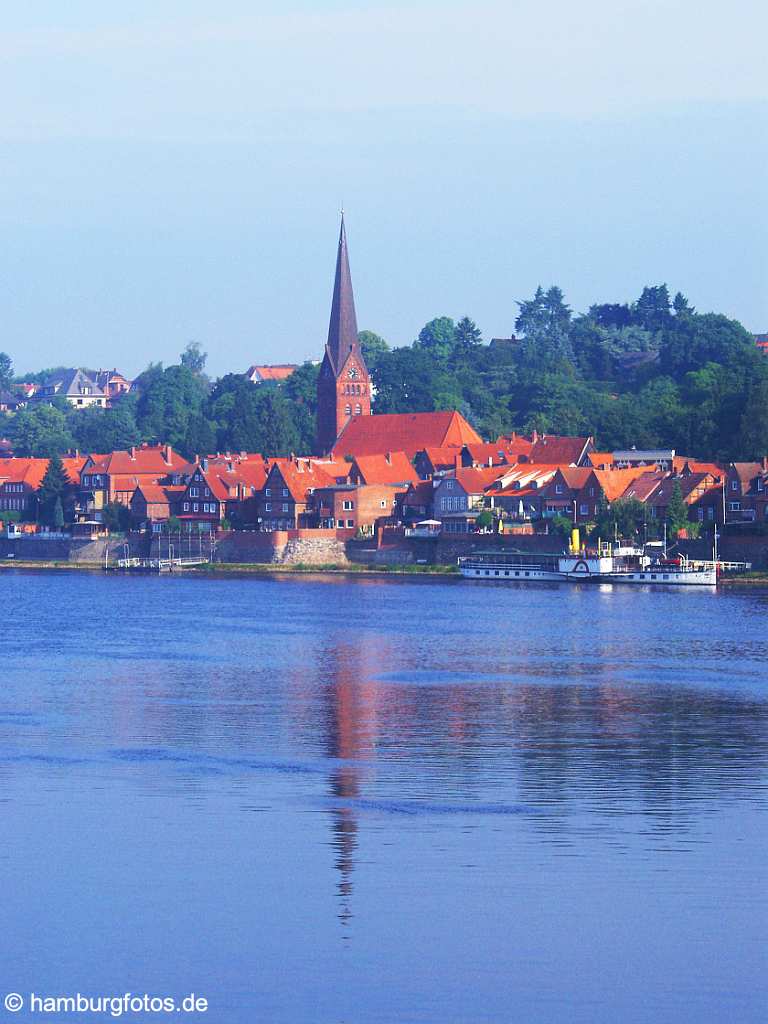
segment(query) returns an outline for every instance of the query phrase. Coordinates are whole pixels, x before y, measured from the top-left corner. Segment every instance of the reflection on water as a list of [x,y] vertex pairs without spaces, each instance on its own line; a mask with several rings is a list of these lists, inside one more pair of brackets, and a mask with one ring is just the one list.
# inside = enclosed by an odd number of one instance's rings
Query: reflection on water
[[765,860],[768,716],[764,594],[715,595],[592,588],[504,588],[431,582],[68,578],[10,573],[2,578],[15,623],[5,634],[6,676],[0,707],[0,777],[12,838],[1,853],[5,969],[16,990],[203,992],[221,1020],[492,1021],[679,1021],[762,1020],[766,996],[768,909]]

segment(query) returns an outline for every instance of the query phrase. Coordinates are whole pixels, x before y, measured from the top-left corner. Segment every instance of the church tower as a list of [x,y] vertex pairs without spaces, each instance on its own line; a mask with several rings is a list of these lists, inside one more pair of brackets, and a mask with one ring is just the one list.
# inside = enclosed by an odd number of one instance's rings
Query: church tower
[[344,218],[342,213],[329,331],[317,387],[317,413],[316,428],[317,450],[320,455],[329,453],[340,433],[352,417],[371,414],[371,386],[369,374],[360,348],[348,256]]

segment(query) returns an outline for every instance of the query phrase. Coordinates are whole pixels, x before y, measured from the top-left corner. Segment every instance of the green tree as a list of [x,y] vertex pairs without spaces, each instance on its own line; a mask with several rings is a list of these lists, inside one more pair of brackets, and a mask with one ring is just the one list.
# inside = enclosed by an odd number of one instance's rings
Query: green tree
[[203,352],[199,343],[195,341],[190,341],[180,356],[180,365],[197,376],[203,376],[207,359],[207,353]]
[[671,318],[670,311],[670,301],[669,292],[666,284],[654,286],[646,286],[641,295],[633,307],[633,316],[636,322],[646,329],[652,331],[659,331],[668,325]]
[[117,502],[112,502],[105,505],[102,511],[102,520],[104,524],[110,532],[125,532],[130,529],[131,523],[131,516],[130,509],[121,503]]
[[689,522],[688,515],[688,508],[684,500],[679,481],[676,480],[673,485],[667,510],[666,520],[668,529],[672,538],[676,538],[681,530],[687,527]]
[[4,352],[0,352],[0,389],[8,389],[13,381],[13,370],[12,361],[9,355]]
[[358,338],[365,361],[369,368],[373,366],[382,355],[390,351],[389,345],[384,338],[373,332],[368,330],[363,330],[358,333]]
[[74,446],[83,452],[102,453],[127,449],[139,443],[141,439],[135,416],[136,398],[129,394],[121,399],[114,407],[104,409],[93,406],[85,409],[71,409],[67,416],[67,424],[74,440]]
[[49,457],[62,454],[74,447],[74,440],[68,424],[67,413],[60,408],[52,405],[40,404],[21,410],[13,416],[8,425],[8,434],[13,444],[15,455],[25,457]]
[[613,540],[617,535],[619,539],[631,540],[636,538],[640,533],[646,520],[646,510],[643,503],[633,498],[615,500],[608,506],[603,504],[598,514],[596,525],[593,531],[593,538],[598,538],[606,541]]
[[53,509],[52,522],[54,529],[59,530],[63,529],[65,520],[64,517],[63,506],[61,496],[57,496]]
[[163,369],[161,363],[150,366],[136,381],[138,396],[136,407],[136,418],[138,429],[143,440],[155,440],[168,443],[188,457],[196,453],[188,447],[190,440],[190,432],[194,430],[194,419],[201,415],[207,396],[207,384],[186,366],[173,366]]
[[63,502],[70,484],[59,455],[55,454],[50,457],[46,472],[37,491],[38,509],[38,517],[39,521],[51,527],[56,526],[57,515],[56,511],[57,503],[62,511],[62,525],[63,523]]
[[458,349],[465,355],[473,353],[482,343],[482,334],[475,321],[465,315],[457,324],[455,330],[455,342]]
[[456,342],[456,325],[451,318],[443,316],[434,319],[427,323],[420,332],[418,338],[414,343],[414,347],[423,349],[440,358],[447,358],[454,349]]

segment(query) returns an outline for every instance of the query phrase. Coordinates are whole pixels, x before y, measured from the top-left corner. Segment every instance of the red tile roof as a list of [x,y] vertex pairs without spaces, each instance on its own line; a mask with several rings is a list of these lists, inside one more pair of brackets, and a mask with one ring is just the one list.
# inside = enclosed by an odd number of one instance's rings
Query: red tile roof
[[479,494],[484,492],[503,477],[509,466],[502,465],[493,467],[475,468],[463,468],[456,471],[455,477],[459,483],[468,494]]
[[138,483],[136,490],[141,492],[147,504],[167,504],[169,505],[183,494],[186,489],[184,485],[162,486],[154,483],[146,482]]
[[131,476],[149,476],[157,479],[169,473],[182,473],[188,471],[191,467],[189,462],[167,445],[142,445],[131,449],[122,451],[115,451],[106,455],[93,457],[94,465],[84,467],[86,471],[102,472],[112,476],[116,475]]
[[31,458],[2,458],[0,462],[0,483],[24,483],[35,490],[40,486],[48,466],[49,459]]
[[653,494],[662,483],[668,474],[657,470],[639,466],[605,471],[595,471],[595,475],[599,481],[607,500],[611,501],[621,498],[627,499],[632,498],[644,502]]
[[270,465],[270,477],[275,468],[279,469],[282,478],[294,501],[302,503],[306,500],[308,490],[336,485],[336,479],[313,460],[304,458],[275,458]]
[[363,484],[385,484],[416,483],[419,478],[405,453],[400,451],[383,454],[363,455],[355,457],[352,464],[352,479],[359,478]]
[[254,380],[254,376],[258,381],[283,380],[287,379],[298,367],[298,364],[276,364],[272,365],[254,365],[249,368],[246,375],[250,380]]
[[333,448],[334,456],[378,454],[390,451],[404,451],[410,460],[419,451],[429,447],[460,446],[469,443],[482,443],[482,439],[459,413],[451,410],[423,413],[386,414],[353,417],[342,431]]
[[578,464],[592,440],[590,437],[579,437],[548,435],[542,435],[533,443],[529,457],[532,462],[564,465],[573,464]]

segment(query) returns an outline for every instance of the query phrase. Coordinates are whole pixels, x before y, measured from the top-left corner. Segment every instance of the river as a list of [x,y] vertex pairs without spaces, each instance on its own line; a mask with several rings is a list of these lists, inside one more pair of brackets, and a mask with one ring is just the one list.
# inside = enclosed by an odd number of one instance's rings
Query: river
[[523,1022],[527,1024],[763,1023],[768,1003],[768,592],[723,593],[557,585],[512,586],[434,579],[127,577],[9,571],[2,573],[4,676],[0,701],[0,793],[3,815],[0,991],[22,994],[27,1004],[12,1020],[41,1020],[29,1007],[30,994],[203,996],[209,1012],[187,1016],[215,1024],[326,1022]]

